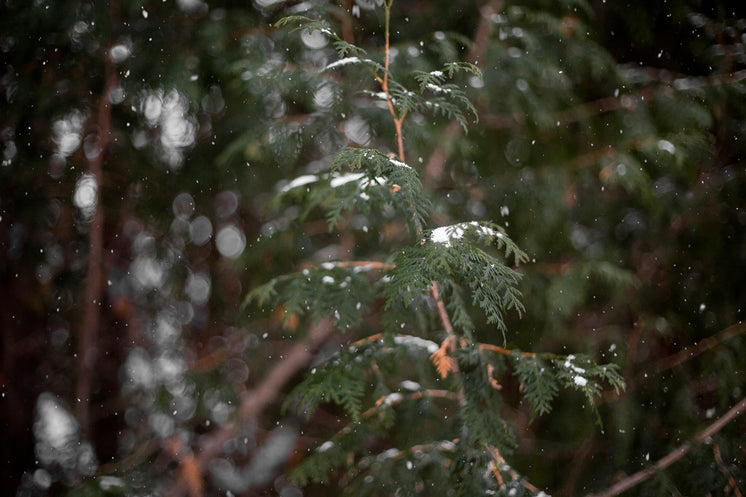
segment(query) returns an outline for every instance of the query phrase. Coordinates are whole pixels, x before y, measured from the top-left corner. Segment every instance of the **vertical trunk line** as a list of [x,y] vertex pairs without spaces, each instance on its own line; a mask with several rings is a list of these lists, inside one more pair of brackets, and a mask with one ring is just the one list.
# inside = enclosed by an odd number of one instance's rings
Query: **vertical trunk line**
[[103,272],[103,245],[104,215],[101,191],[103,183],[103,161],[111,129],[111,103],[108,95],[116,84],[116,75],[114,65],[106,49],[104,57],[105,84],[99,101],[97,115],[98,138],[96,155],[88,160],[88,172],[94,176],[96,182],[95,209],[90,226],[88,260],[83,306],[83,313],[77,350],[77,358],[76,413],[82,432],[87,433],[90,428],[90,399],[92,388],[92,375],[97,357],[97,341],[100,322]]

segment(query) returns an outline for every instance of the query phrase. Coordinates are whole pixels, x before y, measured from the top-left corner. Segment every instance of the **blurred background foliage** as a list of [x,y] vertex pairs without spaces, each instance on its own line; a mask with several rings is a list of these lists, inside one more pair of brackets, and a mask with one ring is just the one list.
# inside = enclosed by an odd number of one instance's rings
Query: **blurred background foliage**
[[[345,227],[333,232],[291,203],[273,204],[271,198],[294,178],[324,170],[339,147],[350,144],[394,152],[396,142],[388,111],[362,90],[378,91],[373,79],[353,67],[319,71],[337,57],[325,35],[272,28],[282,15],[302,14],[327,20],[344,38],[382,57],[382,11],[375,0],[309,1],[3,1],[0,7],[0,91],[0,275],[2,346],[0,381],[0,482],[19,495],[149,495],[166,491],[181,477],[193,492],[296,496],[302,491],[284,476],[307,451],[341,426],[340,413],[330,406],[306,423],[272,405],[210,464],[210,474],[191,476],[181,439],[194,446],[233,418],[241,393],[257,385],[291,342],[304,334],[305,323],[282,319],[282,310],[241,308],[246,293],[273,276],[329,259],[380,259],[407,237],[400,220],[381,214],[351,217]],[[575,350],[620,365],[628,384],[622,396],[606,395],[601,406],[604,429],[595,428],[580,396],[560,395],[551,414],[529,422],[529,407],[521,403],[515,378],[504,376],[505,417],[515,424],[519,446],[512,464],[536,486],[558,496],[597,491],[661,458],[710,424],[744,396],[744,280],[746,273],[746,8],[737,1],[468,1],[395,1],[392,16],[392,72],[436,69],[452,59],[476,62],[485,75],[457,78],[480,113],[465,135],[457,123],[416,113],[403,123],[407,161],[418,169],[436,207],[430,227],[473,219],[499,222],[530,257],[522,282],[526,314],[509,322],[508,345],[524,350],[564,353]],[[746,490],[744,419],[737,419],[690,455],[640,486],[637,495],[725,495]],[[327,355],[356,334],[333,337],[320,352]],[[492,341],[501,339],[483,322],[478,331]],[[329,489],[308,487],[305,495],[326,495]]]

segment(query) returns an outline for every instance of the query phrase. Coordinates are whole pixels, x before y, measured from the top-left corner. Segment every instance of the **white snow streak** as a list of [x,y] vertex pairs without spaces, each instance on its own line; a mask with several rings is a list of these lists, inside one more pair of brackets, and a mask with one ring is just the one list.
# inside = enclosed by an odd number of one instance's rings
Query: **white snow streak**
[[430,354],[434,353],[438,351],[439,347],[435,342],[425,339],[418,337],[407,335],[402,335],[394,337],[394,342],[398,345],[402,345],[425,349]]
[[432,84],[427,83],[426,88],[427,88],[434,93],[442,93],[447,94],[452,93],[452,89],[445,88]]
[[357,64],[363,62],[357,57],[348,57],[336,61],[331,63],[326,66],[324,70],[327,70],[351,64]]
[[478,222],[474,221],[467,223],[460,223],[452,225],[440,227],[435,229],[431,232],[430,239],[433,242],[442,244],[450,248],[452,240],[461,239],[469,227],[472,226],[476,227],[478,233],[484,236],[494,236],[499,237],[503,235],[501,233],[491,228],[485,226],[481,226]]
[[282,188],[282,192],[286,192],[295,188],[309,184],[319,180],[318,176],[314,175],[304,175],[297,177],[291,181],[286,185]]
[[383,402],[388,406],[390,406],[396,403],[401,401],[403,399],[403,395],[401,393],[395,392],[390,394],[385,397]]
[[330,441],[326,441],[320,446],[315,450],[318,452],[324,452],[328,450],[334,446],[334,442]]
[[395,158],[389,158],[389,161],[396,166],[400,167],[407,168],[411,169],[411,166]]
[[331,179],[330,186],[334,188],[341,186],[350,182],[357,181],[366,177],[364,173],[349,173],[339,176],[335,177]]

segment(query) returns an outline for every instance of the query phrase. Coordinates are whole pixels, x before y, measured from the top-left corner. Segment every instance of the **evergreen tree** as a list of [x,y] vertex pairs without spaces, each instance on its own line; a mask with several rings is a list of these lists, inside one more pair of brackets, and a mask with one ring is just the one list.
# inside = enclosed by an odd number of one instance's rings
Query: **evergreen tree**
[[664,3],[522,0],[395,2],[378,0],[109,2],[0,2],[0,331],[0,481],[19,495],[271,495],[388,494],[620,495],[740,495],[746,487],[743,317],[744,237],[744,38],[746,13],[739,2],[670,0]]
[[[497,223],[470,221],[424,230],[429,206],[415,169],[405,162],[403,123],[408,114],[441,115],[467,128],[466,112],[477,113],[459,85],[446,82],[464,72],[481,78],[481,71],[471,63],[453,62],[434,70],[397,75],[391,68],[390,18],[393,0],[384,0],[384,60],[369,57],[365,50],[342,39],[325,22],[297,16],[282,19],[279,25],[294,24],[310,35],[322,33],[331,39],[340,59],[327,65],[322,72],[344,68],[370,74],[377,87],[359,89],[385,105],[395,128],[396,153],[347,146],[334,156],[329,171],[299,176],[282,187],[279,198],[306,202],[303,213],[324,212],[330,230],[350,227],[352,217],[362,215],[362,230],[380,239],[381,228],[371,213],[383,212],[389,224],[404,222],[410,231],[403,248],[395,247],[380,259],[359,259],[357,249],[350,250],[354,259],[324,261],[274,279],[247,296],[262,306],[280,306],[286,322],[310,317],[311,326],[336,327],[340,332],[355,333],[359,328],[375,332],[352,341],[313,369],[311,375],[292,391],[285,404],[310,417],[322,401],[341,405],[350,423],[314,450],[292,474],[302,483],[329,483],[332,474],[341,491],[351,495],[406,494],[452,495],[511,494],[517,491],[539,492],[536,487],[515,472],[505,459],[516,445],[512,428],[501,415],[500,382],[505,370],[512,368],[534,415],[547,413],[560,387],[581,391],[592,409],[605,381],[618,390],[624,386],[614,364],[598,366],[585,356],[544,354],[505,349],[507,310],[522,313],[517,266],[528,259]],[[501,345],[480,342],[472,316],[478,308],[488,325],[494,326],[493,337],[502,337]],[[434,399],[445,399],[454,405],[443,405]],[[413,81],[411,89],[400,81]]]

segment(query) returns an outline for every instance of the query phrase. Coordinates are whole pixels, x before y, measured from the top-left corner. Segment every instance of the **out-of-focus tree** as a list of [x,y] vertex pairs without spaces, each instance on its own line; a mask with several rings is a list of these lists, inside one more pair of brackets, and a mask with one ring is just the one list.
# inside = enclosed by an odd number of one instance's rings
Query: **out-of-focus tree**
[[[2,112],[0,116],[0,275],[2,343],[0,414],[2,482],[20,494],[217,493],[300,495],[287,473],[349,421],[341,410],[323,403],[309,422],[279,407],[306,368],[361,337],[362,329],[340,334],[285,315],[282,307],[240,307],[247,293],[274,276],[331,260],[386,254],[406,237],[400,222],[385,211],[348,217],[343,230],[331,231],[298,204],[271,204],[271,197],[300,175],[319,175],[345,144],[397,153],[389,111],[371,92],[379,91],[372,77],[350,78],[351,71],[319,71],[338,58],[330,40],[319,32],[292,33],[271,26],[284,15],[299,14],[326,21],[345,40],[368,49],[371,59],[383,61],[383,10],[377,1],[305,2],[180,0],[176,2],[5,2],[0,6]],[[584,399],[564,392],[553,403],[552,414],[532,419],[511,369],[501,375],[502,416],[517,428],[513,466],[536,486],[558,496],[601,492],[641,469],[639,495],[744,492],[744,422],[731,407],[744,401],[743,278],[746,273],[746,175],[744,159],[746,13],[739,2],[651,2],[519,1],[449,2],[395,2],[391,18],[391,73],[399,77],[456,60],[476,63],[484,75],[454,80],[475,105],[480,121],[468,123],[468,135],[448,119],[414,111],[403,123],[404,147],[434,203],[429,228],[473,219],[501,223],[531,259],[521,270],[524,318],[506,315],[508,347],[564,354],[574,350],[622,367],[628,390],[600,405],[603,431],[578,407]],[[361,442],[373,456],[412,439],[383,436]],[[502,339],[488,322],[475,322],[475,335],[485,342]],[[664,468],[652,465],[681,447],[685,457]],[[417,412],[401,405],[398,417],[416,421]],[[328,486],[305,488],[307,495],[326,495]],[[380,236],[363,228],[376,222],[383,226]]]

